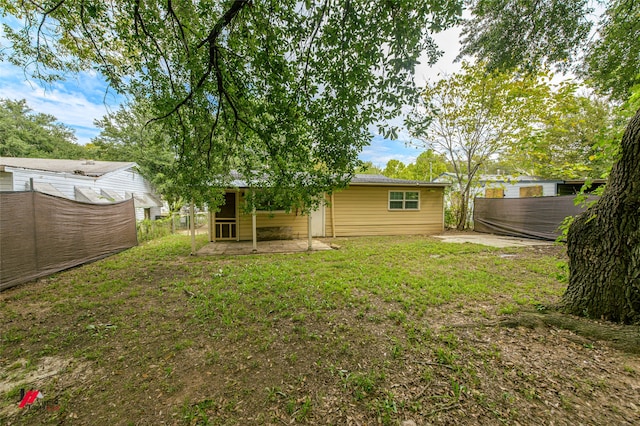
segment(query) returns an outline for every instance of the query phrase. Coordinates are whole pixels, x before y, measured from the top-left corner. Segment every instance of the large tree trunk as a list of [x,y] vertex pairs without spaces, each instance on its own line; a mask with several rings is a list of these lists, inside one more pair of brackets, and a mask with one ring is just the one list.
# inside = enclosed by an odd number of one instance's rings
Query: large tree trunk
[[626,128],[621,144],[621,157],[613,169],[605,192],[596,204],[578,217],[570,227],[567,240],[570,272],[570,281],[566,292],[563,297],[564,309],[570,313],[625,323],[633,323],[640,322],[640,109]]

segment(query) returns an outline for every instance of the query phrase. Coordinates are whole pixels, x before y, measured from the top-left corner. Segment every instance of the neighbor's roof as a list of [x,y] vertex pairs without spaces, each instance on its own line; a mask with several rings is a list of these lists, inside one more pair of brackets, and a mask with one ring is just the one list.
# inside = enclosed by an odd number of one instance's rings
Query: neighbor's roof
[[[520,183],[561,183],[565,181],[559,179],[551,179],[534,176],[520,175],[496,175],[484,174],[478,176],[478,181],[482,183],[507,183],[511,184]],[[454,182],[457,178],[457,174],[450,172],[445,172],[436,177],[435,181],[440,182]]]
[[99,177],[109,173],[130,168],[136,166],[136,162],[118,162],[104,161],[53,159],[31,158],[0,157],[0,171],[3,171],[5,167],[44,171],[59,173],[65,173],[93,177]]

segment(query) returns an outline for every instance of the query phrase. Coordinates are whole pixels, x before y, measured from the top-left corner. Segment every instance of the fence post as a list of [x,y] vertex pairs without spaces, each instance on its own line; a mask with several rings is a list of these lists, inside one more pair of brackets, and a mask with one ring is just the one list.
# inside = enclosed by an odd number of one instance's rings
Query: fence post
[[195,208],[193,200],[190,205],[190,219],[191,241],[191,255],[196,255],[196,249],[195,228]]

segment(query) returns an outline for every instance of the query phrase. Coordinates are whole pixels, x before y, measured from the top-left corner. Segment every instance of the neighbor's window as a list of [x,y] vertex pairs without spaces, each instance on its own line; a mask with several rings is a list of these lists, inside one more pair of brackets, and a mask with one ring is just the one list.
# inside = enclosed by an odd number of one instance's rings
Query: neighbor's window
[[520,197],[539,197],[543,196],[543,186],[541,185],[533,185],[535,186],[531,186],[523,187],[519,188],[519,193]]
[[389,210],[419,210],[419,191],[389,191]]

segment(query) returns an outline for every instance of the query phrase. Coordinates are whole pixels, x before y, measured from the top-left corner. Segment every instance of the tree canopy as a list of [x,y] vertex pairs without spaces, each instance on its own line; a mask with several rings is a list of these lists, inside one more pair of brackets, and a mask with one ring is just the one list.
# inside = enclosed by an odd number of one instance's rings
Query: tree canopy
[[524,76],[507,72],[486,72],[484,62],[473,65],[464,63],[460,72],[448,76],[438,81],[428,83],[422,95],[422,104],[408,117],[407,124],[412,135],[425,146],[444,156],[455,175],[460,193],[457,222],[457,228],[462,229],[467,226],[471,190],[477,180],[477,174],[483,165],[518,142],[532,131],[532,126],[543,108],[550,89],[543,75]]
[[576,83],[566,81],[552,87],[540,108],[537,120],[537,124],[531,133],[509,147],[500,157],[501,165],[512,173],[556,179],[562,178],[569,179],[603,178],[607,176],[616,157],[616,150],[618,146],[620,127],[615,118],[620,114],[615,107],[604,99],[579,93],[580,88]]
[[76,139],[73,130],[58,122],[56,118],[52,115],[34,112],[27,104],[26,100],[20,100],[0,99],[0,156],[13,157],[44,158],[59,158],[78,159],[88,156],[84,147],[75,143]]
[[358,163],[358,151],[371,140],[368,128],[399,114],[401,106],[414,98],[413,69],[424,52],[432,63],[440,54],[430,34],[454,24],[461,13],[463,0],[442,3],[429,0],[327,2],[310,0],[202,1],[197,2],[69,0],[22,2],[0,0],[0,8],[24,22],[21,28],[4,27],[12,46],[7,59],[30,70],[35,78],[55,79],[68,70],[95,68],[103,74],[113,89],[135,100],[146,100],[152,121],[159,124],[178,154],[178,166],[190,171],[187,186],[209,180],[212,173],[225,177],[234,168],[255,186],[267,185],[281,187],[307,201],[317,194],[347,183]]
[[176,153],[171,144],[170,139],[164,131],[162,126],[155,122],[147,124],[152,118],[146,105],[142,103],[121,106],[116,112],[111,113],[96,121],[95,125],[101,129],[100,134],[92,140],[88,148],[95,159],[110,161],[136,161],[141,174],[153,184],[156,189],[164,198],[172,209],[177,209],[185,202],[193,201],[197,204],[212,203],[220,197],[220,190],[216,191],[211,183],[215,183],[215,176],[211,176],[210,180],[199,182],[189,182],[188,170],[179,169]]
[[592,2],[588,0],[473,0],[468,3],[471,17],[464,22],[461,56],[470,55],[485,59],[489,69],[521,68],[529,71],[554,66],[562,70],[568,70],[585,79],[594,87],[616,99],[625,100],[629,95],[631,88],[640,82],[640,2],[633,0],[598,1],[598,10],[605,10],[599,20]]
[[431,181],[441,174],[447,171],[447,167],[446,158],[442,155],[435,152],[431,149],[427,149],[418,156],[415,161],[406,165],[401,161],[395,159],[389,160],[382,174],[388,177],[401,179],[414,180]]
[[[561,64],[576,53],[584,53],[584,59],[575,62],[574,69],[589,77],[592,84],[610,96],[637,106],[634,90],[639,80],[640,60],[638,38],[640,27],[640,3],[634,0],[616,0],[602,3],[606,9],[605,17],[598,25],[598,36],[591,39],[586,38],[586,31],[588,9],[586,0],[473,0],[471,10],[475,17],[467,22],[464,53],[481,54],[495,68],[519,67],[535,69],[546,63]],[[568,230],[567,245],[570,275],[567,290],[563,297],[563,308],[573,314],[628,323],[640,323],[640,217],[637,210],[640,205],[640,186],[634,183],[640,181],[640,108],[628,124],[620,142],[619,158],[612,169],[607,186],[600,199],[583,214],[575,218]],[[576,28],[575,37],[563,37],[562,28]],[[520,18],[508,12],[520,7],[524,12]],[[512,48],[515,54],[510,58],[504,52]],[[515,30],[508,33],[504,31],[510,23]],[[563,6],[567,7],[564,13],[559,13]],[[557,13],[546,13],[554,9]]]

